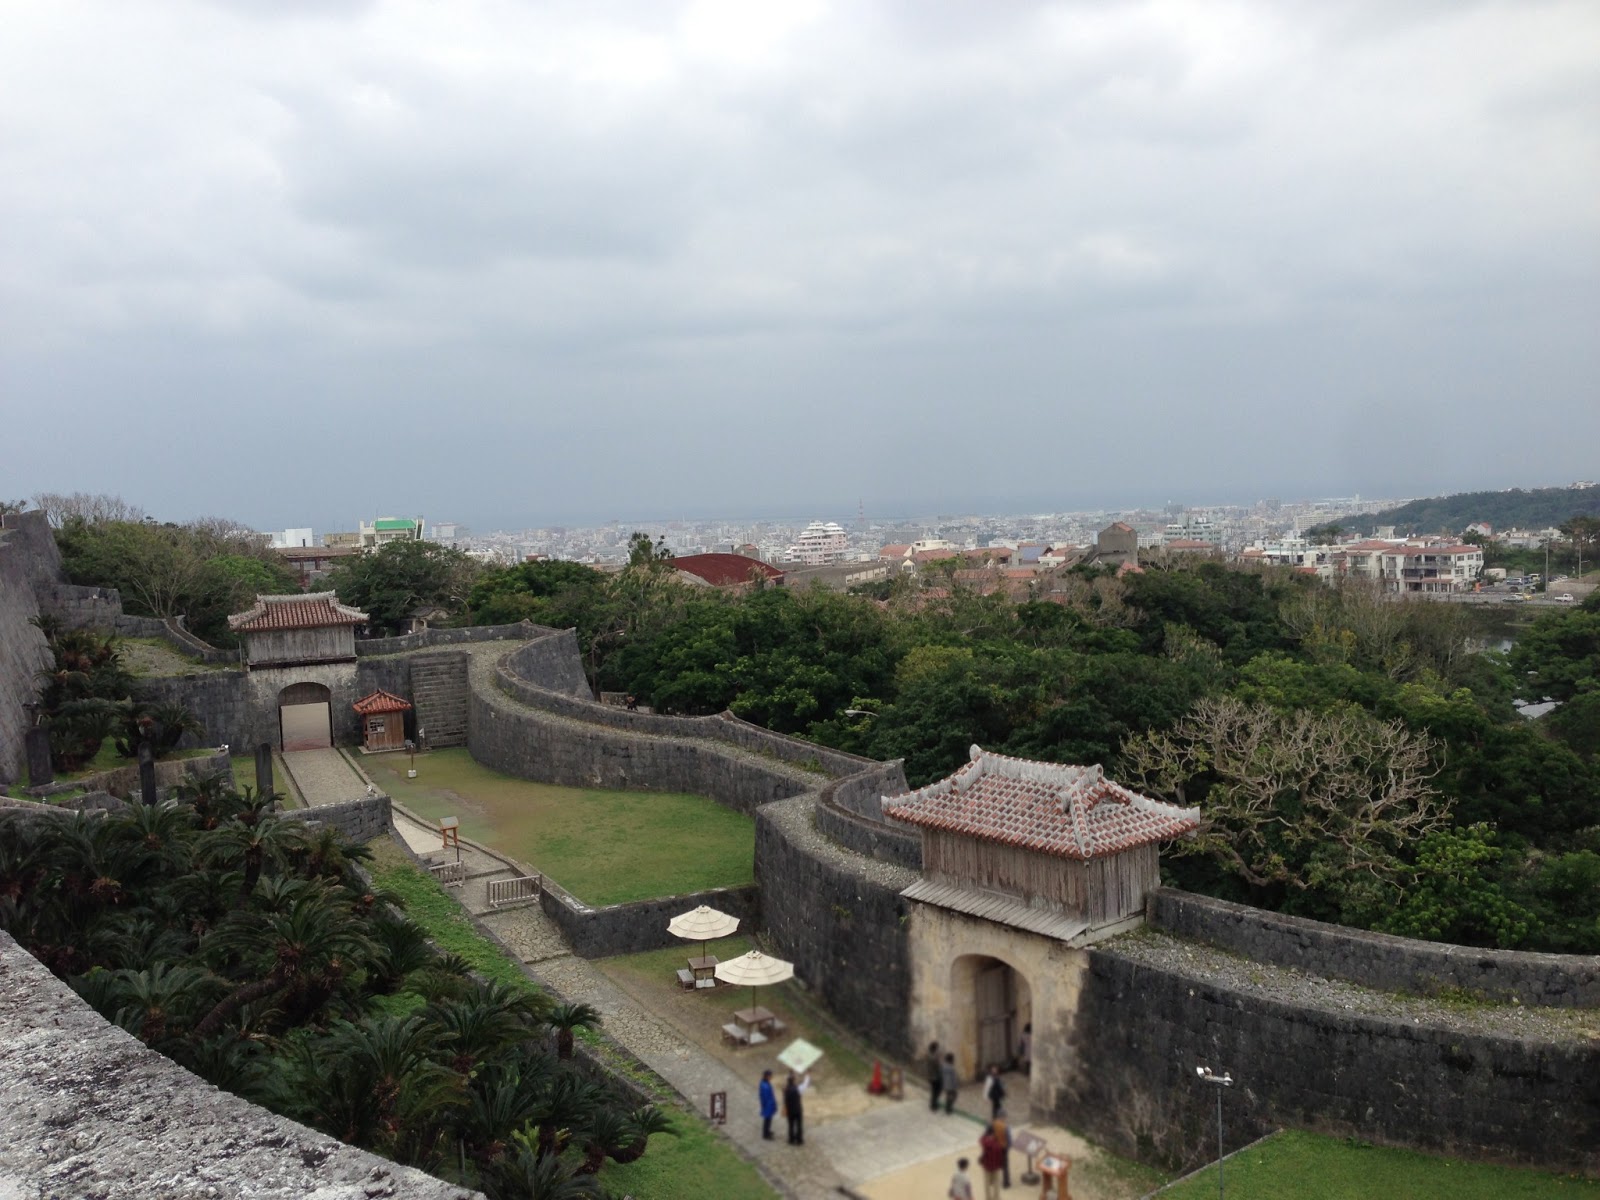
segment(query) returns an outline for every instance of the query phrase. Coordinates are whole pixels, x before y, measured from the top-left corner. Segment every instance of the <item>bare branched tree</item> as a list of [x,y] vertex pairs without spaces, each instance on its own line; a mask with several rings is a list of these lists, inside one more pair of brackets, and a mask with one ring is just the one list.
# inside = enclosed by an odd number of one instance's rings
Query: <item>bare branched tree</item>
[[70,494],[38,493],[33,498],[34,506],[44,512],[51,525],[58,528],[73,518],[79,518],[91,524],[113,521],[143,521],[146,515],[143,510],[123,500],[120,496],[98,493],[75,492]]
[[1451,804],[1429,782],[1437,773],[1433,740],[1349,706],[1324,713],[1302,710],[1289,713],[1224,697],[1204,699],[1171,730],[1134,736],[1123,745],[1124,768],[1131,783],[1181,803],[1199,803],[1202,825],[1193,839],[1174,847],[1174,853],[1207,855],[1255,887],[1318,888],[1358,874],[1398,888],[1405,870],[1398,854],[1406,844],[1447,824]]

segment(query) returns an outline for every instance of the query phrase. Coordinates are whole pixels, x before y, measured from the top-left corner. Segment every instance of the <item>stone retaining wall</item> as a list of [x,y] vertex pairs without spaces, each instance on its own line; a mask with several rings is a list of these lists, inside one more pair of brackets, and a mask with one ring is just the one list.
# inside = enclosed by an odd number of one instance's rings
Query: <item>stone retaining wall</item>
[[555,693],[592,699],[592,693],[582,666],[575,630],[548,630],[543,627],[533,627],[535,632],[530,641],[507,656],[511,671],[516,677],[540,684],[544,688]]
[[338,829],[350,842],[363,843],[388,833],[392,827],[391,798],[384,793],[343,802],[287,811],[284,815],[304,821],[308,826],[328,826]]
[[1455,946],[1353,929],[1275,913],[1164,887],[1149,896],[1148,915],[1152,924],[1178,936],[1210,944],[1256,961],[1289,967],[1386,991],[1426,996],[1456,990],[1494,1000],[1540,1006],[1600,1007],[1600,956],[1558,955]]
[[1194,1077],[1198,1064],[1229,1071],[1238,1082],[1223,1095],[1228,1143],[1237,1145],[1284,1125],[1381,1144],[1600,1174],[1600,1045],[1455,1031],[1283,1002],[1215,986],[1204,977],[1142,964],[1107,948],[1091,948],[1073,1033],[1077,1063],[1075,1076],[1052,1104],[1056,1117],[1123,1154],[1174,1165],[1195,1165],[1215,1152],[1215,1096]]
[[[91,793],[104,792],[120,799],[137,798],[140,792],[139,767],[136,761],[126,766],[71,780],[59,780],[47,785],[26,789],[26,795],[41,799],[67,791],[82,788]],[[190,777],[201,779],[231,772],[231,762],[228,754],[218,751],[211,754],[184,759],[161,761],[154,764],[158,793],[164,793],[174,785]]]
[[32,722],[25,705],[35,700],[37,672],[50,666],[51,656],[43,633],[30,620],[40,614],[39,592],[62,578],[61,561],[50,528],[42,513],[9,513],[0,518],[0,785],[22,779],[26,766],[25,735]]
[[715,889],[700,893],[593,908],[586,905],[546,878],[539,900],[544,913],[552,919],[577,956],[590,959],[662,949],[671,946],[686,947],[685,958],[694,952],[693,945],[667,932],[668,920],[703,903],[739,919],[741,931],[753,932],[760,928],[759,893],[755,886]]

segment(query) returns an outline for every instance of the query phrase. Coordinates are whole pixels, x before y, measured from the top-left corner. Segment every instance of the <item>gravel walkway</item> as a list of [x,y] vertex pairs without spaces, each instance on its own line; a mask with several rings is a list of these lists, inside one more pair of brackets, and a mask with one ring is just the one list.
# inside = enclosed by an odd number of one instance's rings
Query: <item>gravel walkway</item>
[[1101,943],[1094,950],[1186,975],[1195,981],[1297,1006],[1312,1007],[1343,1014],[1358,1014],[1469,1033],[1539,1038],[1555,1042],[1600,1039],[1600,1010],[1544,1008],[1472,1002],[1457,1003],[1384,992],[1287,968],[1257,963],[1206,945],[1185,941],[1149,929]]

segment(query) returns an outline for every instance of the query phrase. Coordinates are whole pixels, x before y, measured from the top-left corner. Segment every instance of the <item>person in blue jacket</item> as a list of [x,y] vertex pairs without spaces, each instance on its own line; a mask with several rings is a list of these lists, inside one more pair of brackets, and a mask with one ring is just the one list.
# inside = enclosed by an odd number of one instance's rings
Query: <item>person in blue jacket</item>
[[774,1088],[771,1080],[772,1070],[765,1070],[759,1085],[759,1103],[762,1122],[762,1137],[767,1140],[772,1140],[774,1136],[771,1127],[772,1121],[778,1110],[778,1106]]

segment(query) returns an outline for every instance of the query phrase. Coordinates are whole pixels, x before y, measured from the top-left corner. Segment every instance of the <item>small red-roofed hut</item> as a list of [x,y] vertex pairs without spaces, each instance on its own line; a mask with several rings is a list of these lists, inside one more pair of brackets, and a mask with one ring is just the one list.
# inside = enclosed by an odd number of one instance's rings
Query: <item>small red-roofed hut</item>
[[353,707],[362,722],[363,748],[369,752],[374,752],[403,749],[405,744],[404,714],[412,709],[412,705],[404,699],[379,689],[355,702]]

